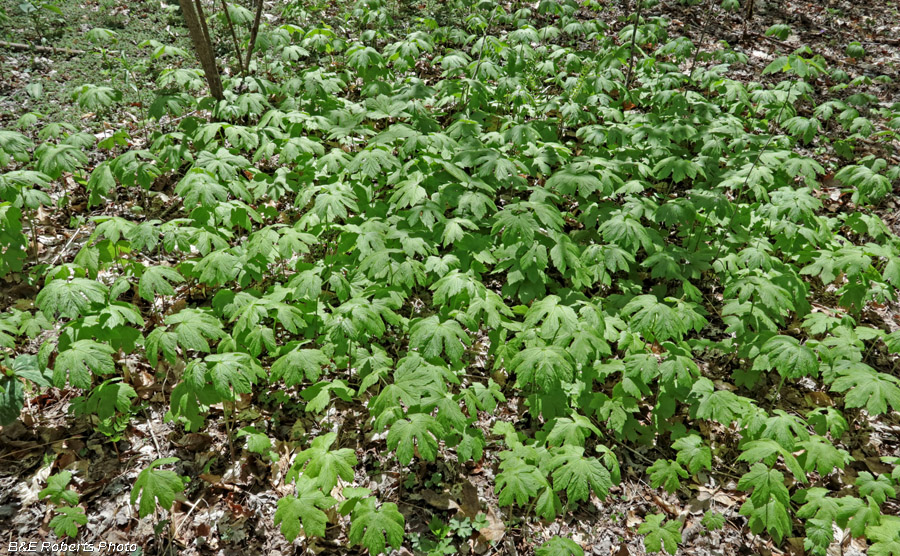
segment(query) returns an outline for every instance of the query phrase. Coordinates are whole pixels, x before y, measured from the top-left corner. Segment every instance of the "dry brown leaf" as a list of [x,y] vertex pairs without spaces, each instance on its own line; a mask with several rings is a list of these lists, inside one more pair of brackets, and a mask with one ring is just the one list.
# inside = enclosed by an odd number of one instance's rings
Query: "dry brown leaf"
[[700,514],[709,509],[711,505],[709,501],[712,497],[707,493],[700,493],[695,497],[691,498],[687,504],[688,511],[693,514]]
[[192,451],[200,451],[209,447],[212,443],[212,439],[209,434],[201,433],[187,433],[180,439],[176,441],[177,445]]
[[806,394],[807,401],[811,404],[816,406],[825,407],[834,405],[833,401],[827,393],[819,391],[813,391]]
[[681,509],[677,506],[669,502],[654,494],[653,493],[652,498],[655,503],[668,514],[671,516],[676,516],[681,513]]
[[628,510],[626,517],[626,525],[629,529],[637,526],[643,523],[643,519],[639,516],[632,510]]
[[459,513],[463,516],[474,520],[481,511],[481,506],[477,489],[470,481],[466,480],[462,485],[460,499]]
[[434,507],[443,510],[457,509],[461,506],[453,499],[449,493],[444,492],[438,493],[430,489],[426,489],[422,491],[422,497],[425,502]]
[[695,489],[699,491],[697,498],[702,501],[708,499],[709,496],[715,501],[726,506],[730,507],[738,503],[737,500],[721,490],[698,485]]
[[492,546],[494,546],[502,540],[505,535],[505,525],[501,517],[494,508],[489,508],[486,514],[488,525],[479,530],[479,535],[475,542],[474,549],[477,554],[484,554]]

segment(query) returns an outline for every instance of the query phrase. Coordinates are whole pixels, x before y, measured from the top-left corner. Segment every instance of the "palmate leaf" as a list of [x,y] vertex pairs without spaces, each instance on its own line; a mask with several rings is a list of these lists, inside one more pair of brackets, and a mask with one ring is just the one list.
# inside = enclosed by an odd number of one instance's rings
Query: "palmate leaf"
[[791,522],[787,507],[774,498],[760,506],[755,505],[752,500],[748,499],[740,508],[740,514],[749,517],[751,531],[758,535],[765,530],[775,539],[776,543],[780,543],[792,530]]
[[198,262],[193,270],[194,276],[200,281],[211,286],[218,286],[223,285],[235,279],[241,271],[240,259],[232,253],[222,250],[217,250],[209,253]]
[[171,509],[173,503],[184,489],[185,483],[182,478],[173,471],[157,469],[162,466],[174,463],[180,460],[175,457],[169,457],[156,460],[139,473],[131,493],[130,501],[133,505],[140,495],[140,502],[138,508],[138,515],[142,518],[152,514],[158,505],[166,510]]
[[558,388],[562,383],[572,381],[574,369],[567,351],[557,346],[544,346],[527,348],[518,353],[512,360],[510,364],[510,371],[516,373],[516,384],[521,387],[528,385],[536,386],[536,390],[547,392]]
[[880,199],[891,192],[891,182],[887,177],[878,173],[871,168],[866,166],[854,165],[847,165],[835,174],[835,179],[857,188],[852,197],[853,202],[860,200],[863,202]]
[[0,376],[0,426],[7,426],[15,422],[19,417],[22,409],[25,403],[25,392],[22,382],[15,376]]
[[445,428],[431,415],[417,413],[409,416],[409,419],[401,419],[392,424],[386,439],[388,448],[396,451],[398,460],[403,465],[408,465],[412,460],[417,450],[420,457],[427,461],[434,461],[437,455],[438,439],[443,438],[446,433]]
[[784,475],[777,470],[769,469],[764,463],[755,463],[750,470],[741,477],[738,483],[738,489],[743,491],[752,490],[750,499],[757,508],[763,507],[771,500],[775,500],[784,507],[788,507],[790,503],[790,495],[784,484]]
[[13,160],[20,162],[27,162],[30,157],[28,150],[33,147],[33,143],[22,134],[11,130],[0,130],[0,168],[7,166]]
[[688,329],[688,325],[682,319],[678,312],[667,304],[658,302],[654,295],[642,295],[634,298],[622,309],[622,314],[631,316],[629,324],[645,336],[659,342],[672,339],[681,340]]
[[58,537],[66,536],[74,538],[78,535],[78,526],[87,524],[88,519],[84,511],[81,507],[73,506],[63,506],[56,509],[56,514],[51,520],[49,525]]
[[126,186],[139,186],[148,190],[154,182],[163,172],[158,165],[159,161],[155,155],[146,150],[130,150],[112,160],[110,167],[113,173],[120,183]]
[[554,190],[563,195],[572,195],[577,192],[580,196],[586,198],[594,193],[599,191],[601,196],[605,196],[612,193],[612,188],[607,186],[598,178],[590,173],[580,172],[572,167],[559,170],[546,181],[546,187]]
[[48,205],[52,203],[46,201],[46,193],[43,192],[49,185],[51,178],[40,172],[29,170],[16,170],[9,172],[0,174],[0,201],[15,201],[18,203],[21,199],[27,208],[37,208],[36,204],[30,202],[23,198],[26,196],[41,195],[40,204]]
[[658,459],[647,469],[650,474],[651,484],[654,488],[663,486],[666,491],[671,493],[676,491],[681,486],[680,478],[688,478],[688,473],[681,466],[678,462],[673,462],[662,459]]
[[312,413],[322,413],[329,405],[333,396],[335,396],[346,402],[350,402],[356,391],[348,386],[344,380],[323,380],[300,392],[302,398],[307,401],[304,411]]
[[276,381],[284,378],[286,386],[295,386],[306,380],[315,381],[321,376],[323,368],[330,363],[330,359],[321,351],[317,349],[302,349],[298,347],[289,351],[280,357],[271,366],[271,380]]
[[410,347],[421,351],[426,358],[440,357],[441,353],[446,354],[452,364],[460,361],[465,351],[465,346],[470,345],[471,341],[458,322],[451,320],[441,321],[437,314],[412,324],[410,331]]
[[673,555],[677,552],[678,544],[682,541],[681,530],[681,523],[676,520],[668,521],[663,524],[665,518],[665,514],[652,514],[647,516],[644,522],[638,529],[638,533],[644,535],[644,545],[649,552],[660,552],[664,550],[668,553]]
[[865,537],[872,543],[869,548],[868,553],[871,556],[900,556],[900,519],[896,516],[883,516],[880,524],[874,524],[865,528]]
[[196,167],[205,169],[212,176],[217,177],[222,182],[226,183],[236,178],[238,169],[248,168],[251,164],[248,160],[241,156],[233,154],[226,148],[220,147],[215,153],[208,151],[201,151],[198,156],[196,162]]
[[315,438],[309,448],[298,453],[290,471],[286,474],[285,479],[290,480],[300,475],[310,478],[315,486],[325,492],[330,492],[337,483],[338,477],[348,482],[353,480],[354,474],[353,467],[358,463],[353,449],[347,448],[330,450],[337,437],[337,433],[328,433]]
[[154,300],[156,295],[171,296],[176,293],[171,283],[179,283],[185,280],[175,269],[163,266],[153,266],[146,269],[139,280],[138,288],[138,292],[141,297],[150,302]]
[[860,497],[871,497],[876,503],[880,505],[884,503],[888,497],[896,497],[897,493],[890,478],[884,474],[880,474],[876,479],[870,472],[860,472],[855,483],[859,490]]
[[266,433],[252,426],[248,426],[240,429],[236,432],[236,438],[246,438],[246,446],[247,450],[268,459],[273,462],[278,460],[278,454],[273,450],[272,441]]
[[8,202],[1,202],[0,207],[0,278],[12,271],[18,271],[22,269],[26,258],[26,238],[22,233],[22,211]]
[[210,312],[199,309],[188,308],[166,317],[163,324],[175,327],[171,332],[162,327],[155,328],[147,337],[145,343],[146,351],[149,362],[155,367],[160,351],[168,362],[175,363],[177,355],[176,350],[179,346],[183,351],[192,350],[206,353],[210,352],[210,343],[224,338],[226,334],[223,329],[221,321]]
[[70,280],[53,280],[42,289],[38,294],[35,301],[38,306],[45,315],[52,316],[59,315],[64,317],[73,318],[86,315],[100,308],[106,301],[107,287],[99,282],[83,278],[74,278]]
[[722,529],[724,526],[726,521],[724,515],[712,510],[707,510],[704,514],[701,522],[707,530],[712,531]]
[[794,451],[797,441],[805,441],[809,439],[809,434],[807,430],[807,424],[801,419],[789,414],[782,410],[778,409],[773,411],[774,414],[765,420],[765,427],[761,434],[762,437],[773,439],[786,450]]
[[348,537],[351,543],[362,545],[374,556],[385,553],[388,545],[395,549],[400,547],[403,541],[405,520],[394,503],[383,503],[380,508],[375,508],[375,498],[369,497],[356,504],[351,515],[351,523]]
[[677,452],[676,461],[685,466],[692,475],[704,468],[711,470],[711,459],[712,455],[710,447],[705,445],[701,437],[695,434],[693,434],[677,439],[672,446]]
[[727,390],[716,390],[712,382],[708,379],[702,377],[696,381],[692,391],[692,396],[699,399],[699,403],[695,404],[692,409],[697,418],[706,419],[712,419],[727,426],[745,414],[751,405],[751,401],[747,398],[735,394]]
[[296,486],[296,495],[290,495],[279,499],[274,517],[274,525],[280,525],[280,530],[287,540],[291,542],[297,538],[302,530],[306,537],[314,536],[323,537],[328,518],[324,510],[333,506],[338,502],[329,496],[325,495],[316,485],[313,480],[306,477],[299,477]]
[[[377,416],[388,410],[399,409],[400,401],[409,407],[419,405],[424,396],[434,391],[439,395],[447,390],[441,379],[443,375],[440,368],[426,364],[406,365],[408,358],[404,359],[397,371],[394,372],[394,382],[385,386],[379,394],[369,402],[370,411]],[[421,357],[415,356],[422,363]]]
[[112,356],[114,349],[108,345],[91,340],[78,340],[57,355],[53,372],[53,385],[59,388],[65,387],[67,376],[68,381],[73,387],[87,389],[91,387],[92,373],[107,374],[114,372],[115,366]]
[[805,520],[815,517],[831,522],[836,518],[841,507],[839,499],[828,497],[829,489],[818,487],[814,487],[807,489],[799,490],[793,497],[794,501],[803,504],[798,510],[796,514],[798,518]]
[[[326,325],[329,329],[333,339],[339,341],[345,338],[358,339],[374,337],[381,337],[387,329],[385,322],[396,325],[400,323],[399,317],[389,309],[386,303],[378,303],[386,300],[373,300],[360,297],[356,297],[349,300],[337,307],[326,321]],[[422,329],[423,334],[428,330]]]
[[88,163],[88,158],[78,147],[68,144],[55,144],[46,142],[36,149],[35,153],[37,170],[47,175],[52,179],[57,179],[64,173],[74,173]]
[[770,338],[762,347],[762,352],[767,357],[762,361],[754,362],[754,368],[776,369],[781,376],[787,379],[796,379],[808,376],[817,377],[819,372],[819,366],[817,358],[812,349],[790,336],[780,335]]
[[800,138],[804,144],[810,143],[818,133],[822,122],[815,118],[807,118],[799,116],[795,116],[782,123],[783,128],[794,136]]
[[749,517],[751,531],[757,534],[766,529],[778,544],[786,536],[791,532],[792,528],[788,511],[790,500],[788,491],[784,484],[784,477],[779,471],[770,469],[762,463],[757,463],[739,480],[738,487],[741,490],[753,489],[752,494],[740,508],[740,514]]
[[225,334],[221,321],[208,311],[189,308],[166,317],[165,324],[173,326],[179,346],[183,349],[205,352],[211,351],[209,342],[223,338]]
[[384,59],[378,51],[371,47],[360,44],[356,44],[347,49],[347,65],[359,71],[371,67],[382,67],[384,64]]
[[555,419],[552,428],[547,436],[547,442],[548,446],[560,446],[565,445],[584,446],[585,440],[593,432],[597,437],[602,436],[601,432],[587,417],[573,412],[572,418],[565,417]]
[[871,526],[879,524],[884,519],[879,506],[872,497],[867,497],[864,501],[856,497],[844,497],[840,499],[840,509],[835,521],[839,527],[848,528],[853,537],[860,537],[864,535],[866,529]]
[[560,304],[560,298],[554,295],[550,295],[540,300],[534,302],[525,315],[524,326],[528,328],[533,328],[542,323],[538,331],[539,336],[547,340],[552,340],[556,338],[572,336],[577,329],[578,321],[576,314],[571,307]]
[[402,181],[395,186],[395,190],[389,200],[393,204],[399,209],[415,206],[427,198],[427,192],[425,188],[420,185],[422,179],[421,174],[418,179],[410,178]]
[[361,151],[355,156],[347,167],[347,171],[354,173],[359,172],[364,176],[370,178],[374,178],[381,174],[386,172],[399,166],[400,164],[396,157],[383,148],[373,147]]
[[556,536],[543,544],[535,550],[535,556],[584,556],[584,551],[579,545],[572,540],[564,537]]
[[[25,388],[21,379],[26,379],[33,383],[36,388],[47,387],[51,385],[44,372],[40,370],[36,355],[19,355],[13,359],[11,363],[5,362],[9,367],[0,376],[0,426],[6,426],[14,422],[19,418],[21,410],[25,403]],[[4,320],[0,320],[0,336],[2,336]],[[29,326],[26,322],[23,326]]]
[[73,411],[82,414],[94,414],[102,420],[111,419],[117,412],[126,413],[131,409],[132,400],[138,396],[135,390],[128,384],[121,382],[121,378],[115,378],[106,381],[93,389],[86,399],[75,398],[82,403],[73,402]]
[[77,100],[80,107],[86,110],[99,111],[108,108],[115,102],[121,99],[121,92],[110,87],[106,86],[98,86],[91,84],[84,84],[74,95]]
[[[159,243],[160,233],[159,224],[162,222],[158,220],[148,220],[136,225],[132,225],[118,226],[120,233],[131,243],[130,247],[134,250],[152,250],[156,248]],[[119,239],[114,239],[104,233],[105,236],[115,242]]]
[[[429,287],[434,291],[434,301],[439,304],[449,304],[460,298],[470,300],[476,299],[485,289],[483,285],[472,274],[458,272],[460,271],[455,269],[446,274]],[[459,295],[465,291],[465,296]]]
[[671,176],[672,181],[678,183],[687,178],[695,179],[698,174],[705,177],[705,173],[702,167],[696,163],[690,160],[675,156],[671,156],[657,162],[652,171],[655,177],[660,180]]
[[50,475],[47,479],[47,486],[38,493],[38,499],[48,498],[51,502],[57,505],[65,504],[72,505],[77,504],[79,497],[75,490],[69,489],[68,486],[73,475],[68,471],[61,471],[53,475]]
[[501,507],[515,503],[521,507],[526,506],[531,498],[537,496],[540,489],[548,486],[545,476],[534,466],[516,457],[512,457],[503,461],[500,465],[501,472],[496,475],[495,488],[498,494],[498,502]]
[[889,406],[896,411],[900,410],[900,380],[891,375],[877,372],[866,365],[860,363],[838,367],[838,376],[831,385],[831,391],[845,392],[844,400],[847,407],[865,407],[868,413],[873,416],[886,413]]
[[833,520],[829,519],[814,519],[804,521],[804,531],[806,535],[806,539],[804,542],[804,548],[814,553],[813,550],[818,549],[817,552],[825,552],[834,540]]
[[696,209],[691,201],[685,198],[676,198],[660,205],[656,210],[654,214],[654,219],[659,222],[668,226],[692,224],[696,217]]
[[208,375],[216,392],[225,399],[231,399],[232,393],[248,393],[252,391],[252,387],[259,379],[264,378],[265,374],[257,359],[245,353],[234,352],[208,355],[204,360],[208,367]]
[[564,446],[557,449],[550,461],[550,466],[553,470],[552,476],[554,489],[558,491],[565,488],[569,502],[576,502],[580,500],[587,500],[592,490],[601,500],[605,499],[612,485],[612,479],[609,472],[598,459],[584,457],[584,449],[577,446]]
[[225,186],[220,184],[214,176],[202,168],[192,168],[182,179],[175,188],[175,192],[183,197],[185,209],[191,209],[199,205],[208,208],[213,207],[218,202],[226,201],[228,194],[228,190]]
[[739,461],[745,461],[749,463],[762,462],[767,466],[773,465],[780,455],[784,460],[786,466],[798,481],[804,483],[808,482],[803,468],[791,451],[785,448],[775,440],[771,439],[760,439],[747,442],[742,446],[743,451],[738,458]]

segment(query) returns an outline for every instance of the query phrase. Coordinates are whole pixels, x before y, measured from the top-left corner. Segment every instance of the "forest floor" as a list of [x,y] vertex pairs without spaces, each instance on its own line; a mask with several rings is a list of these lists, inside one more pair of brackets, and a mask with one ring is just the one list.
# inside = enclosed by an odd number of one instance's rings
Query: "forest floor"
[[[289,451],[276,444],[280,460],[267,467],[245,452],[218,474],[206,473],[205,485],[175,505],[170,515],[175,538],[161,542],[150,521],[137,519],[128,495],[136,472],[154,459],[175,455],[201,466],[231,451],[225,425],[189,434],[162,419],[167,407],[165,387],[135,361],[126,360],[144,407],[118,442],[111,442],[83,418],[74,424],[67,418],[72,392],[56,389],[30,400],[21,420],[0,430],[0,534],[5,542],[20,538],[49,537],[50,509],[36,501],[47,477],[55,469],[77,468],[83,480],[78,489],[90,519],[81,542],[139,543],[146,554],[288,554],[293,550],[272,522],[282,478],[289,465]],[[401,506],[409,532],[427,533],[432,513],[453,511],[473,519],[485,505],[491,531],[470,535],[457,548],[463,554],[529,554],[544,540],[561,533],[579,543],[587,554],[625,556],[646,553],[633,528],[644,514],[662,511],[670,518],[684,520],[684,542],[679,553],[699,556],[803,554],[802,539],[790,538],[780,548],[750,532],[741,518],[729,519],[724,529],[707,533],[699,524],[703,512],[713,505],[735,516],[744,496],[736,492],[737,477],[721,471],[704,476],[705,481],[668,494],[640,480],[654,455],[622,445],[622,481],[607,501],[595,503],[544,526],[537,522],[505,527],[493,488],[493,469],[476,465],[459,466],[447,460],[421,466],[415,473],[432,477],[432,489],[408,494]],[[135,65],[132,72],[111,72],[99,53],[73,55],[14,51],[0,47],[0,127],[13,127],[25,112],[39,112],[49,121],[61,119],[81,130],[100,135],[121,126],[135,129],[159,68],[139,43],[150,39],[189,49],[184,30],[154,2],[58,2],[62,14],[47,17],[40,33],[30,18],[18,12],[18,0],[1,2],[12,21],[0,29],[0,40],[90,50],[83,33],[96,26],[115,30],[120,38],[110,54]],[[729,75],[734,79],[759,80],[763,69],[780,53],[805,45],[854,76],[884,74],[894,78],[893,84],[871,84],[871,91],[886,105],[900,100],[900,20],[895,3],[838,1],[814,2],[788,0],[768,3],[747,22],[740,13],[723,12],[715,1],[689,7],[670,0],[654,7],[649,14],[671,18],[670,35],[682,35],[707,46],[723,39],[750,61]],[[404,489],[404,479],[391,461],[371,448],[372,436],[357,433],[366,417],[338,404],[322,419],[310,417],[292,424],[292,434],[339,429],[360,457],[361,466],[383,465],[384,473],[356,478],[381,493]],[[38,260],[43,264],[70,261],[91,231],[87,217],[127,211],[122,205],[90,210],[76,204],[38,217]],[[69,95],[76,86],[105,78],[120,80],[127,108],[99,116],[79,110]],[[886,470],[879,457],[900,454],[899,423],[892,428],[873,429],[869,444],[853,455],[875,472]],[[0,281],[0,308],[31,306],[37,287],[28,276],[18,274]],[[870,317],[891,331],[900,327],[900,311],[886,305]],[[879,214],[894,232],[900,234],[900,202],[894,198]],[[306,547],[315,554],[347,554],[334,539],[324,539]],[[623,26],[623,8],[618,3],[599,13],[615,32]],[[849,556],[866,553],[865,544],[848,536],[834,553]],[[859,41],[869,54],[863,62],[845,57],[843,47],[851,40]],[[765,29],[777,23],[789,23],[794,33],[783,40],[764,36]],[[829,150],[813,154],[827,168],[834,168],[838,155]],[[494,417],[515,416],[517,400],[509,400]],[[823,198],[838,212],[845,201],[837,193]],[[783,392],[782,399],[803,398],[803,393]],[[84,197],[71,182],[72,198]],[[167,210],[165,198],[154,210]],[[896,503],[884,512],[898,513]]]

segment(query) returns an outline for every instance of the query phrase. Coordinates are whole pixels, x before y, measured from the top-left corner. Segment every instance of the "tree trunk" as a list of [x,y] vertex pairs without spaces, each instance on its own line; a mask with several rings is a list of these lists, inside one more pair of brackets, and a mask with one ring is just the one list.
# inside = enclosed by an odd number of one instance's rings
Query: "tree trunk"
[[199,0],[195,3],[190,0],[179,0],[183,15],[194,47],[204,72],[210,91],[211,96],[217,100],[224,99],[223,89],[210,38]]

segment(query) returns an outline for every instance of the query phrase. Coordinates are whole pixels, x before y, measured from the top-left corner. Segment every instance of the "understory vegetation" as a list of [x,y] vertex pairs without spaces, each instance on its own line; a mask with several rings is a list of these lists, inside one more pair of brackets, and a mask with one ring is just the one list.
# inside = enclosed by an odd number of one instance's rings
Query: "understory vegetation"
[[[875,556],[900,556],[898,420],[900,332],[894,319],[900,275],[900,239],[881,217],[896,200],[900,106],[876,94],[893,76],[853,72],[805,46],[784,50],[747,78],[748,57],[720,41],[704,48],[677,32],[671,19],[649,14],[656,2],[628,2],[615,24],[599,16],[612,7],[596,0],[515,2],[363,0],[332,5],[292,2],[253,29],[254,5],[209,6],[224,97],[213,99],[189,45],[147,40],[142,59],[120,55],[124,35],[98,26],[87,31],[81,47],[99,58],[109,77],[70,88],[73,116],[27,112],[0,129],[0,279],[32,288],[0,309],[0,424],[38,427],[46,398],[66,400],[66,423],[85,422],[124,463],[134,437],[152,448],[126,482],[135,518],[157,524],[145,553],[171,552],[185,512],[203,513],[198,496],[264,489],[279,496],[269,521],[297,551],[382,554],[404,547],[416,554],[509,553],[508,539],[541,556],[584,554],[590,543],[560,532],[559,524],[625,496],[624,483],[644,481],[649,492],[690,498],[698,487],[732,497],[734,507],[711,496],[695,518],[662,505],[634,517],[618,516],[649,552],[679,552],[689,518],[708,533],[728,527],[777,550],[789,546],[819,556],[855,537]],[[88,519],[77,472],[55,464],[40,493],[54,538],[87,540]],[[167,440],[210,435],[217,453],[202,460]],[[697,4],[713,37],[717,14],[745,9],[737,0]],[[52,251],[40,244],[38,222],[50,219],[69,231]],[[476,477],[487,488],[460,495],[458,477]],[[783,23],[765,33],[781,46],[793,31]],[[858,42],[845,45],[845,58],[865,59],[866,49]],[[555,523],[557,532],[533,543],[530,532]],[[57,12],[32,2],[38,22]],[[149,422],[172,432],[161,446]],[[879,430],[881,453],[865,451]]]

